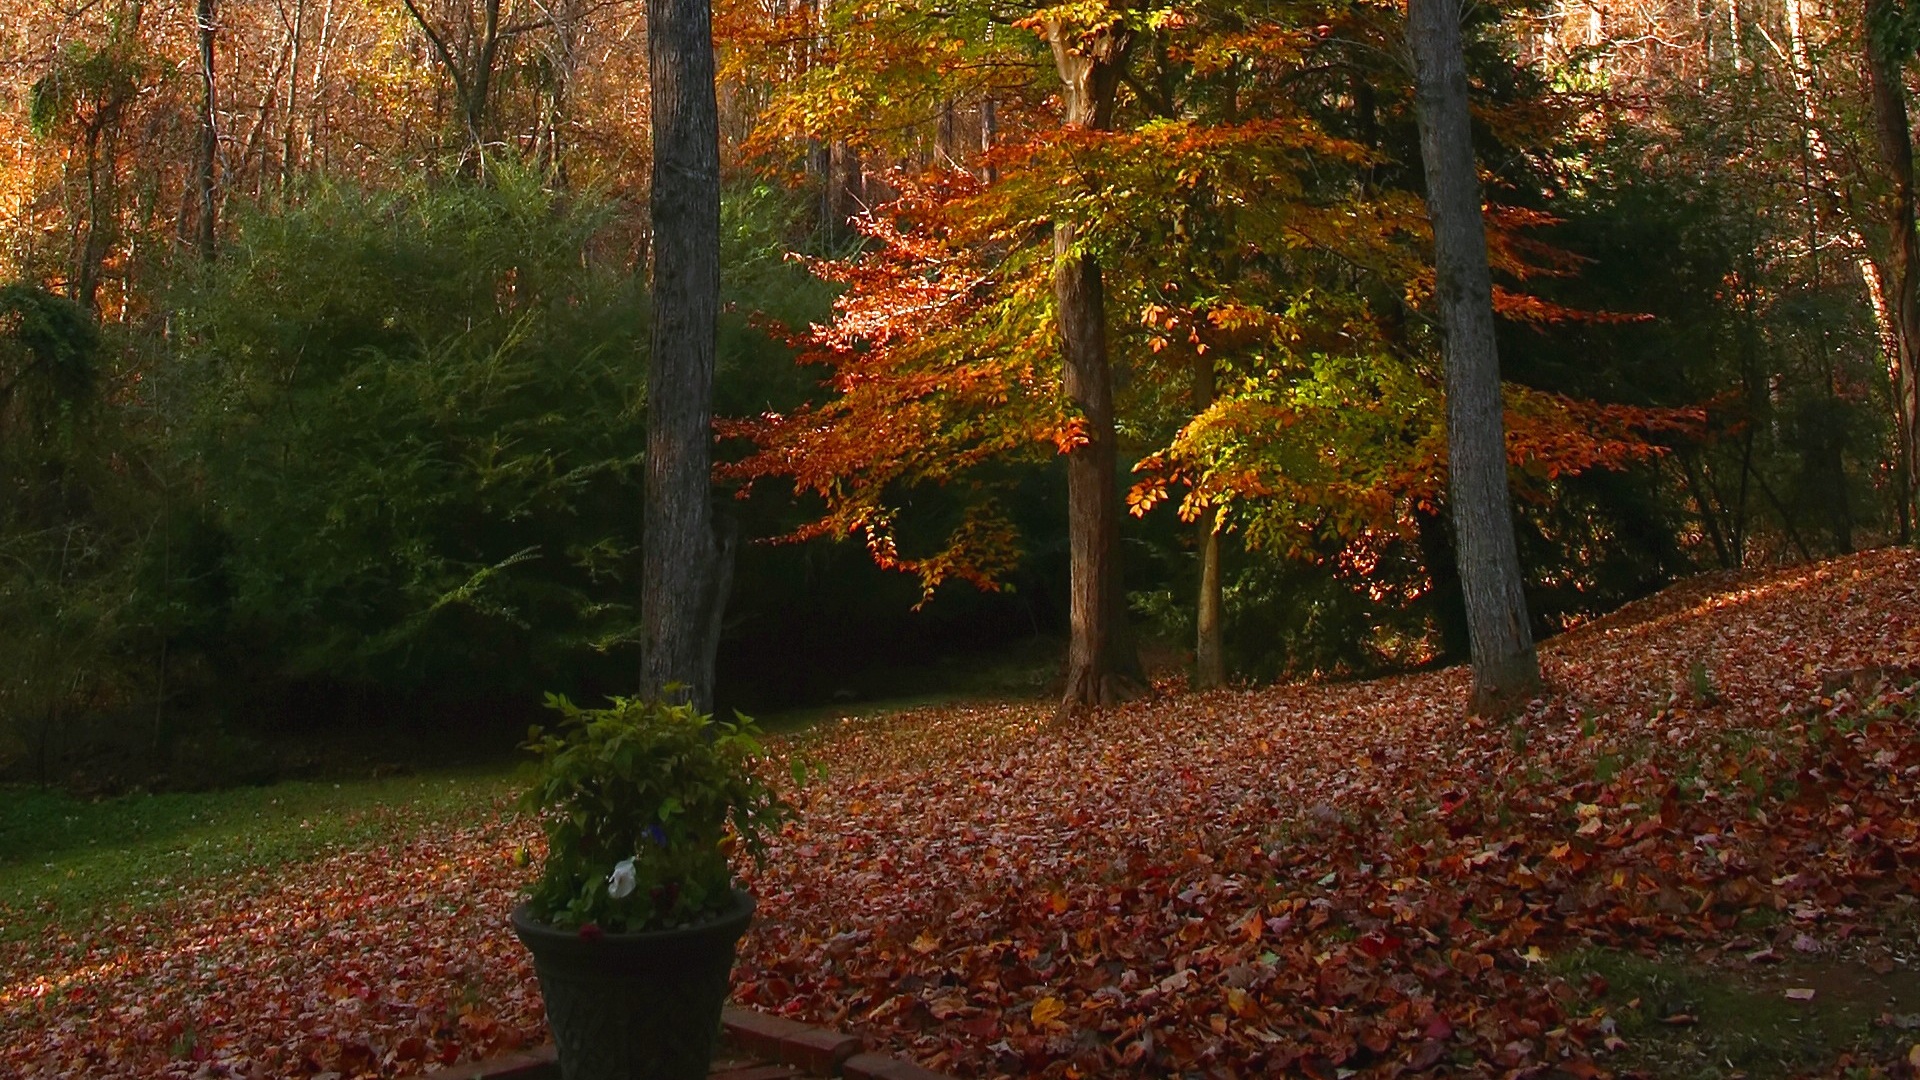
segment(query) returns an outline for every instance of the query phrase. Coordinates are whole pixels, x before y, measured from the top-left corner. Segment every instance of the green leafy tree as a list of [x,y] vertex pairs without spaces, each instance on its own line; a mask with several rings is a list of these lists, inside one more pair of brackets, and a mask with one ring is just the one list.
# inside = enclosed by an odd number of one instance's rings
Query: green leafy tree
[[642,449],[639,297],[619,269],[596,257],[607,216],[590,203],[564,202],[523,175],[504,175],[490,188],[436,187],[380,195],[335,188],[290,211],[240,218],[229,254],[182,299],[180,379],[194,390],[189,453],[203,463],[204,508],[223,540],[208,569],[225,583],[224,636],[280,667],[273,678],[319,678],[398,688],[504,681],[523,691],[591,668],[593,656],[631,643],[639,529],[634,517]]
[[121,469],[113,468],[119,447],[104,405],[110,379],[98,326],[78,304],[36,286],[13,284],[0,287],[0,770],[25,759],[31,774],[44,783],[51,778],[66,731],[89,709],[139,690],[124,651],[134,632],[140,500]]

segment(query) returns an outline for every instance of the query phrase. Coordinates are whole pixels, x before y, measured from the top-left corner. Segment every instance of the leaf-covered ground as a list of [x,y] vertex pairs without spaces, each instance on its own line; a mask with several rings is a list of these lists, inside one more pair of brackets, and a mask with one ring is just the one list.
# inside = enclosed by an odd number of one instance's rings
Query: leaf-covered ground
[[[1920,862],[1920,737],[1909,686],[1920,657],[1920,556],[1883,552],[1759,577],[1685,586],[1561,638],[1543,652],[1553,692],[1517,722],[1463,719],[1464,674],[1451,671],[1367,683],[1159,697],[1088,719],[1057,722],[1045,705],[932,709],[838,724],[801,743],[829,774],[801,795],[805,813],[754,883],[761,909],[737,973],[736,998],[753,1006],[842,1026],[957,1075],[1591,1075],[1640,1071],[1666,1076],[1659,1032],[1696,1023],[1686,1002],[1608,988],[1683,956],[1693,972],[1739,972],[1745,992],[1811,1011],[1845,989],[1850,971],[1911,986]],[[43,940],[0,945],[0,1076],[401,1075],[540,1038],[538,993],[503,919],[525,874],[507,860],[528,827],[500,811],[454,831],[395,820],[390,843],[198,890],[119,925],[68,926]],[[1907,1076],[1917,1017],[1874,1014],[1853,1045],[1787,1072]]]

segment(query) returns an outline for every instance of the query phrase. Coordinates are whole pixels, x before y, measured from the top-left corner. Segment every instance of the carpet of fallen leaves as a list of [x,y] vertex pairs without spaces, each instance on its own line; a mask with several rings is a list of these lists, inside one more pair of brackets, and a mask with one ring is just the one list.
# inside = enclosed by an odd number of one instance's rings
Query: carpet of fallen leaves
[[[1605,1075],[1619,1036],[1551,961],[1581,947],[1844,948],[1912,925],[1920,889],[1920,742],[1910,684],[1920,665],[1920,555],[1891,551],[1670,591],[1551,642],[1542,654],[1551,692],[1510,723],[1465,719],[1460,670],[1369,682],[1161,696],[1089,718],[1057,720],[1045,705],[939,708],[835,724],[792,747],[828,768],[753,885],[761,905],[735,977],[741,1003],[862,1033],[872,1043],[959,1075]],[[394,842],[209,891],[123,925],[71,927],[53,940],[0,947],[0,1076],[395,1076],[541,1039],[538,993],[504,916],[525,876],[507,858],[529,827],[504,813],[455,832],[396,828]],[[1852,1063],[1904,1076],[1904,1063]]]
[[542,1011],[530,965],[504,921],[526,874],[509,861],[528,829],[502,809],[492,820],[450,832],[394,815],[391,843],[233,881],[113,925],[75,926],[47,941],[0,946],[0,1077],[395,1076],[501,1051],[541,1037]]

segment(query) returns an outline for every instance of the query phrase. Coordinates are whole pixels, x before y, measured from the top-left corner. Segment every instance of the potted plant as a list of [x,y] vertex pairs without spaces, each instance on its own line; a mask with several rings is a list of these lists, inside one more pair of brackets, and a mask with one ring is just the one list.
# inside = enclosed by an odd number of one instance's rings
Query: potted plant
[[691,706],[615,698],[603,709],[582,709],[552,694],[547,703],[562,715],[556,730],[533,729],[526,747],[537,756],[523,806],[539,815],[547,840],[546,860],[528,899],[511,913],[515,932],[531,951],[565,1080],[695,1080],[705,1076],[729,985],[735,949],[753,914],[753,899],[733,885],[730,859],[737,851],[760,858],[767,836],[790,810],[753,769],[760,750],[751,721],[722,722],[697,713]]

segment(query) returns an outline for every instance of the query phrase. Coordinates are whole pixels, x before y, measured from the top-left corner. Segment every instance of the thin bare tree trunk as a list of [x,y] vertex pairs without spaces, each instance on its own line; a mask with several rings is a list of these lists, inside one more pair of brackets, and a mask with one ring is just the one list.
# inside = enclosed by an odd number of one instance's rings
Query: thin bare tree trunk
[[[335,14],[335,0],[328,0],[323,10],[319,38],[316,48],[308,98],[306,131],[303,159],[311,164],[319,144],[319,131],[322,121],[326,70],[336,29]],[[319,165],[324,170],[325,161]]]
[[1445,380],[1449,450],[1449,501],[1468,617],[1474,675],[1470,707],[1480,713],[1501,713],[1537,689],[1539,677],[1516,550],[1509,497],[1502,400],[1484,219],[1471,139],[1467,82],[1460,25],[1462,0],[1409,0],[1407,31],[1415,68],[1417,116],[1436,260],[1436,298],[1445,334]]
[[289,29],[289,64],[282,136],[281,187],[283,197],[291,191],[297,164],[297,127],[302,41],[307,0],[294,0],[295,6]]
[[198,216],[196,232],[196,249],[203,260],[211,261],[216,257],[216,162],[218,141],[215,63],[216,0],[197,0],[196,21],[203,96],[201,121],[196,159],[196,189],[198,201]]
[[267,137],[272,115],[278,103],[282,74],[286,71],[292,55],[292,42],[290,38],[280,49],[273,73],[264,82],[259,104],[254,108],[254,122],[237,154],[237,165],[229,170],[229,175],[245,175],[250,164],[257,156],[259,164],[253,175],[253,190],[258,195],[265,187],[265,176],[269,154]]
[[[100,174],[102,168],[114,169],[112,153],[102,154],[100,145],[104,137],[100,121],[96,120],[85,135],[86,152],[87,217],[85,230],[80,243],[76,245],[77,268],[73,278],[73,298],[90,313],[99,314],[98,294],[105,256],[110,244],[112,225],[102,225],[102,218],[106,212]],[[117,177],[112,178],[117,185]]]
[[558,0],[552,6],[551,15],[554,31],[550,54],[552,84],[545,124],[545,172],[557,186],[564,189],[568,182],[564,133],[572,103],[572,90],[577,72],[579,41],[578,14],[574,0]]
[[[1144,680],[1127,627],[1119,544],[1120,501],[1117,486],[1117,460],[1112,371],[1107,346],[1102,275],[1098,260],[1078,249],[1074,224],[1055,222],[1052,287],[1061,342],[1065,391],[1083,419],[1084,442],[1068,453],[1071,636],[1062,711],[1116,703],[1138,693]],[[1052,21],[1047,30],[1065,93],[1067,125],[1099,130],[1108,127],[1131,35],[1118,24],[1082,34]]]
[[1742,42],[1742,32],[1740,19],[1739,0],[1727,0],[1727,12],[1729,39],[1735,72],[1744,71],[1745,63]]
[[[983,154],[993,150],[997,142],[998,130],[997,106],[993,98],[989,95],[981,102],[980,111],[981,143],[980,147]],[[998,179],[998,170],[989,163],[982,166],[981,179],[986,183],[995,183]]]
[[[830,141],[811,136],[808,141],[807,172],[820,181],[816,226],[820,236],[830,244],[836,239],[834,215],[835,207],[832,147]],[[827,0],[794,0],[805,7],[809,31],[804,42],[803,71],[811,71],[825,53],[827,44],[826,35]]]
[[457,55],[448,37],[437,29],[415,0],[402,0],[402,4],[427,39],[430,47],[446,71],[459,109],[464,143],[458,170],[463,179],[484,179],[488,116],[494,72],[502,39],[501,0],[482,0],[481,25],[474,26],[471,10],[467,14],[468,38]]
[[[465,121],[469,143],[467,153],[471,159],[470,174],[484,178],[486,172],[487,128],[492,87],[501,39],[500,24],[501,0],[483,0],[484,23],[481,40],[470,76],[471,93],[465,103]],[[463,171],[469,171],[469,163],[463,160]]]
[[716,540],[710,496],[712,395],[719,286],[719,175],[718,122],[709,0],[648,0],[653,152],[651,208],[653,275],[642,596],[642,695],[658,699],[688,700],[704,712],[712,708],[714,660],[727,583],[728,545]]

